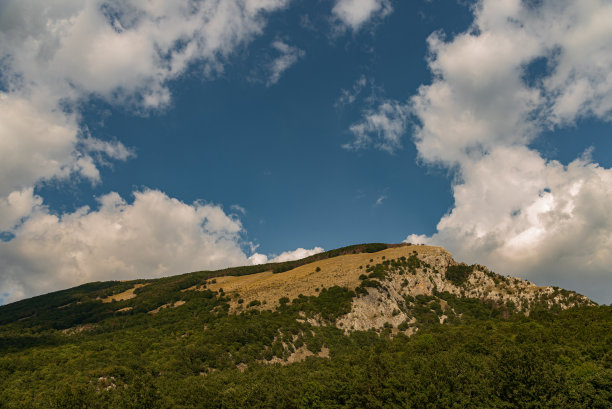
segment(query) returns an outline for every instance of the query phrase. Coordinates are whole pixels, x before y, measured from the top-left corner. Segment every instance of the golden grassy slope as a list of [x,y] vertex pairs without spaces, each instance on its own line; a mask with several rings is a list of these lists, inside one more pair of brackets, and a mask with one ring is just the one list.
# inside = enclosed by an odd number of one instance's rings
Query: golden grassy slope
[[[352,290],[360,284],[359,275],[365,273],[366,265],[379,263],[384,259],[395,259],[403,256],[407,257],[415,251],[421,256],[436,254],[447,251],[440,247],[410,245],[391,248],[375,253],[365,253],[345,255],[318,261],[278,274],[274,274],[270,271],[244,276],[225,276],[216,278],[216,283],[209,283],[208,288],[214,291],[221,289],[232,298],[231,306],[233,310],[239,307],[237,299],[243,299],[246,306],[252,300],[266,301],[265,309],[277,307],[279,298],[286,297],[292,300],[300,294],[311,296],[317,294],[317,289],[328,288],[334,286],[345,287]],[[321,270],[316,271],[317,267]]]
[[143,283],[145,284],[135,284],[133,288],[127,290],[121,293],[112,295],[101,300],[104,303],[109,303],[113,301],[119,301],[131,299],[137,296],[134,292],[137,288],[140,288],[145,286],[149,284],[147,283]]

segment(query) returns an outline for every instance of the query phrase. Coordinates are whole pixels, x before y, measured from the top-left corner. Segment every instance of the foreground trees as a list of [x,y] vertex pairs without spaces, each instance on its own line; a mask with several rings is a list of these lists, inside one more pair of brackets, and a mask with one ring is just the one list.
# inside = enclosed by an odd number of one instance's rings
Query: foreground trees
[[[301,308],[286,306],[275,312],[256,312],[240,315],[195,313],[197,308],[169,310],[155,320],[137,316],[111,320],[99,325],[96,330],[69,336],[58,334],[55,330],[30,329],[27,335],[15,327],[4,327],[1,338],[3,350],[0,356],[0,408],[46,407],[69,408],[233,408],[256,407],[298,408],[478,407],[499,408],[532,407],[607,408],[612,406],[612,308],[606,306],[577,308],[558,313],[539,313],[531,317],[469,319],[449,325],[431,324],[409,338],[400,333],[391,337],[391,330],[355,332],[347,336],[335,327],[314,327],[296,322],[297,310],[317,308],[331,316],[347,308],[341,290],[310,299],[295,302]],[[277,356],[289,353],[281,345],[297,339],[314,352],[324,346],[330,350],[330,359],[313,357],[287,365],[271,365],[263,363],[268,350]],[[237,368],[238,363],[247,364],[244,373]]]

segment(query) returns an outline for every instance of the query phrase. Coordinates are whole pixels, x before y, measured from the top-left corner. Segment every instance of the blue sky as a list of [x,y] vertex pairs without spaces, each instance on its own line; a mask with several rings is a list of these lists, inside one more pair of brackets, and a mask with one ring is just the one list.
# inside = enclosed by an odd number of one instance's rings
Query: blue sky
[[162,276],[195,270],[294,258],[354,243],[411,241],[446,246],[459,261],[484,263],[498,272],[579,291],[601,303],[612,303],[612,185],[610,127],[612,115],[612,32],[605,20],[612,15],[612,8],[607,1],[479,2],[362,0],[296,1],[275,0],[175,1],[56,1],[42,9],[33,1],[9,1],[0,6],[1,95],[0,104],[0,170],[0,301],[7,302],[88,281]]

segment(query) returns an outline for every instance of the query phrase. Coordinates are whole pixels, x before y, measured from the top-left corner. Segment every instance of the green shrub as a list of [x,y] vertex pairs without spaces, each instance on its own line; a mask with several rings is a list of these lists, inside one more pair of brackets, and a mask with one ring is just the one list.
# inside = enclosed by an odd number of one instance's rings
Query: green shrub
[[368,253],[373,253],[384,250],[388,248],[388,245],[383,243],[373,243],[365,245],[363,252]]
[[380,282],[376,280],[367,279],[362,281],[361,286],[364,287],[379,288],[382,286]]
[[450,281],[457,286],[459,286],[465,283],[473,271],[474,267],[473,265],[469,266],[464,264],[459,264],[457,265],[453,265],[448,268],[445,274],[446,279]]

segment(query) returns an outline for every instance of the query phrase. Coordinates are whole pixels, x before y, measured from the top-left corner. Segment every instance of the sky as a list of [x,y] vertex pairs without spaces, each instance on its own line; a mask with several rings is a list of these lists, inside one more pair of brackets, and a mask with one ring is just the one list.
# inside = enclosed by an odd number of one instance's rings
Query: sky
[[608,0],[486,0],[474,1],[410,0],[6,0],[0,3],[0,304],[93,281],[159,277],[193,271],[295,259],[342,246],[367,242],[408,242],[444,246],[461,262],[484,264],[496,272],[577,291],[600,303],[612,304],[612,3]]

